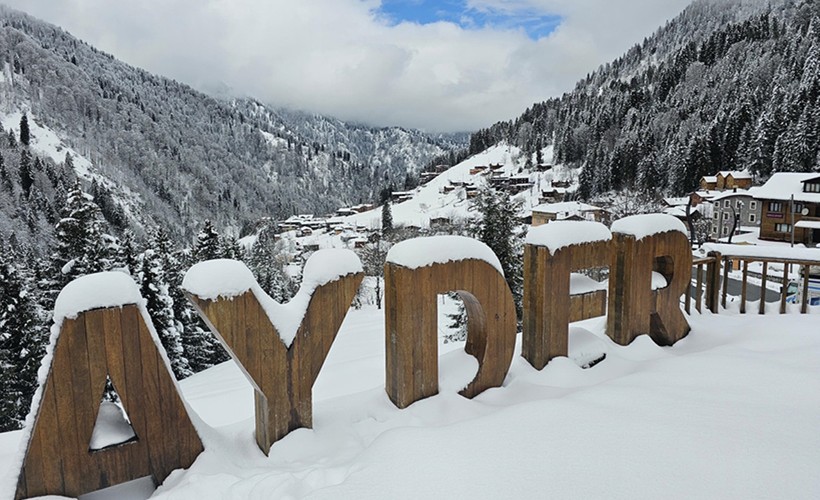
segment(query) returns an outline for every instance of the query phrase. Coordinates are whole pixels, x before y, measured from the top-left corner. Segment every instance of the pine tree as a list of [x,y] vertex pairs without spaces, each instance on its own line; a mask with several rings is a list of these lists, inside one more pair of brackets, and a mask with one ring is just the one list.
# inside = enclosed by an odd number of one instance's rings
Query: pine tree
[[31,158],[26,148],[21,151],[20,160],[19,173],[21,185],[25,198],[28,198],[34,181],[31,165]]
[[244,253],[238,242],[237,238],[232,235],[224,235],[220,240],[219,254],[221,258],[238,260],[242,260],[243,254]]
[[382,206],[381,217],[381,221],[382,233],[386,235],[390,233],[393,229],[393,219],[392,215],[391,204],[389,200],[386,200]]
[[11,261],[12,255],[9,249],[4,249],[5,258],[0,264],[0,372],[3,376],[0,386],[0,432],[20,428],[29,410],[31,399],[37,386],[37,374],[44,351],[45,338],[40,320],[37,313],[33,295],[24,283],[23,277],[17,267]]
[[182,333],[174,316],[173,300],[169,292],[169,285],[166,278],[167,272],[165,259],[156,249],[150,248],[141,255],[141,269],[139,275],[139,280],[141,287],[141,293],[146,302],[146,307],[161,342],[171,363],[171,367],[177,379],[182,379],[192,374],[188,361],[185,357],[181,340]]
[[20,123],[20,142],[25,146],[29,146],[30,142],[30,130],[27,115],[24,113],[21,118]]
[[13,185],[10,176],[6,167],[4,157],[0,153],[0,184],[2,184],[3,188],[10,192],[13,190]]
[[493,251],[500,261],[506,280],[512,292],[519,319],[522,313],[523,283],[522,273],[523,247],[516,233],[520,226],[517,217],[520,206],[517,202],[513,202],[503,193],[498,192],[491,188],[485,188],[480,191],[474,202],[474,206],[481,217],[476,221],[472,230],[475,237],[487,245]]
[[52,291],[54,295],[71,280],[82,275],[109,269],[112,267],[111,257],[112,245],[111,237],[104,233],[99,207],[93,201],[92,197],[83,191],[78,180],[68,195],[62,218],[56,226],[57,246],[52,258],[54,268],[52,286]]
[[210,220],[206,220],[202,229],[197,237],[194,249],[194,256],[195,262],[199,262],[209,260],[220,258],[221,254],[221,248],[219,235],[213,226]]

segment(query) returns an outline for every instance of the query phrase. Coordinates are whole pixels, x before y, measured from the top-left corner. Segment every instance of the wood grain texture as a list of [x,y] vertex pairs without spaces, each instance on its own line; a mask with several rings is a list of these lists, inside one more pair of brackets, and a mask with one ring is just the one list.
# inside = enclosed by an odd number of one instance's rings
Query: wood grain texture
[[481,260],[468,259],[411,269],[389,262],[385,264],[385,330],[386,352],[386,391],[390,399],[398,408],[404,408],[421,399],[438,394],[437,294],[457,292],[464,303],[467,314],[467,339],[465,351],[478,359],[479,369],[475,377],[459,394],[471,398],[489,388],[501,386],[509,369],[515,347],[516,317],[512,294],[503,276],[492,266]]
[[290,347],[286,346],[252,290],[231,299],[206,300],[188,293],[189,299],[210,329],[220,340],[254,387],[255,393],[256,440],[260,449],[267,455],[272,444],[297,428],[312,428],[312,387],[363,278],[363,273],[346,275],[316,288],[311,295],[305,315]]
[[[158,485],[175,469],[189,467],[204,448],[176,388],[172,373],[165,363],[136,305],[127,305],[122,307],[92,310],[79,314],[77,318],[64,320],[56,345],[16,490],[16,499],[46,495],[78,496],[93,491],[150,475]],[[119,395],[137,436],[136,440],[94,451],[90,450],[90,442],[106,380],[109,376]]]
[[535,368],[541,371],[552,358],[568,355],[568,343],[569,323],[605,314],[606,302],[606,290],[570,297],[570,274],[575,271],[597,267],[607,267],[610,263],[610,241],[567,246],[551,254],[547,247],[526,244],[524,251],[524,282],[522,356]]
[[[620,345],[628,345],[640,334],[648,334],[658,345],[671,345],[685,336],[690,329],[680,306],[680,299],[690,285],[692,261],[692,255],[686,235],[675,231],[646,236],[640,240],[629,234],[613,233],[613,251],[611,257],[607,325],[607,334]],[[661,273],[667,280],[667,287],[655,291],[651,291],[652,271]]]

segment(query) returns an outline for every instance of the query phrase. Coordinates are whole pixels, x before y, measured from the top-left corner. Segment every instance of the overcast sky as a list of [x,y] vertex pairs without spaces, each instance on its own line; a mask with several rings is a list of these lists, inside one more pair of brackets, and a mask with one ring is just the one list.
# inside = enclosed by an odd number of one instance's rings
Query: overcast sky
[[228,88],[239,95],[250,95],[268,103],[376,125],[399,125],[435,131],[471,130],[517,116],[531,104],[570,90],[575,82],[604,62],[614,59],[684,9],[689,0],[165,0],[1,0],[11,6],[62,27],[87,42],[131,64],[203,89]]

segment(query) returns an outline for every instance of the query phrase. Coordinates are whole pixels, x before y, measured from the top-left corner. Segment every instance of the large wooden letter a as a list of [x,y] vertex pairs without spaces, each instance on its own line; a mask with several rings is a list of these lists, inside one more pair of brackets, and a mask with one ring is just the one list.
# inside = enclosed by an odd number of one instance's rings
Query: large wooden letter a
[[185,276],[183,287],[200,315],[238,363],[255,389],[256,427],[256,441],[262,451],[267,455],[272,444],[296,428],[312,426],[312,387],[363,278],[362,267],[358,257],[350,250],[319,250],[305,264],[301,289],[291,302],[285,305],[278,304],[261,289],[248,268],[241,262],[223,259],[203,262],[192,267]]
[[514,351],[516,331],[516,315],[512,295],[501,271],[497,258],[486,245],[470,238],[451,236],[410,239],[390,249],[385,266],[386,390],[393,403],[400,408],[405,408],[414,402],[438,393],[437,316],[437,294],[456,291],[464,303],[468,315],[466,352],[477,358],[480,367],[476,376],[459,394],[471,398],[489,388],[501,386],[508,371]]
[[[55,305],[55,323],[60,329],[56,342],[49,346],[54,355],[45,382],[38,390],[32,410],[35,417],[17,487],[16,498],[50,495],[71,497],[150,475],[158,485],[175,469],[189,467],[204,448],[177,391],[175,381],[145,311],[136,305],[142,302],[138,288],[127,274],[112,272],[94,274],[77,279],[63,289]],[[92,451],[90,443],[108,377],[113,382],[137,438]]]

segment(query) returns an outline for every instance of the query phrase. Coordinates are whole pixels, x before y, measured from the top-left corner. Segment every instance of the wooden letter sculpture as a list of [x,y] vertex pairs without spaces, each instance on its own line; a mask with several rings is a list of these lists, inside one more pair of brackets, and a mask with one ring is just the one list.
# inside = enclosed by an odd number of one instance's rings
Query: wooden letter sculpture
[[262,291],[248,268],[241,262],[229,260],[208,261],[193,266],[185,276],[183,287],[200,315],[246,374],[255,391],[256,425],[256,441],[262,451],[267,455],[272,444],[299,427],[312,427],[312,387],[363,278],[362,267],[358,257],[350,250],[319,250],[305,264],[301,289],[288,305],[280,305]]
[[480,367],[476,376],[459,394],[471,398],[489,388],[501,385],[508,371],[514,351],[516,331],[516,315],[512,295],[502,273],[498,259],[486,245],[470,238],[451,236],[412,239],[398,244],[388,252],[385,274],[386,392],[397,407],[404,408],[416,401],[438,393],[437,312],[436,295],[456,290],[464,302],[468,318],[466,352],[477,358]]
[[568,355],[569,322],[605,314],[606,291],[602,290],[571,297],[570,280],[571,272],[583,269],[609,266],[611,233],[604,225],[596,222],[555,221],[529,230],[524,253],[524,281],[522,355],[534,368],[541,370],[554,357]]
[[[16,492],[16,498],[49,495],[77,496],[96,490],[150,475],[158,485],[175,469],[189,467],[202,450],[203,446],[177,390],[176,384],[145,310],[141,308],[142,299],[135,283],[126,274],[112,272],[94,274],[77,279],[63,289],[55,304],[55,327],[59,329],[59,335],[49,348],[53,355],[47,378],[37,391],[32,410],[34,419]],[[111,380],[129,417],[136,438],[92,452],[90,444],[107,379]]]
[[[680,308],[680,298],[690,285],[691,275],[692,255],[683,223],[669,215],[653,214],[632,216],[616,221],[612,227],[614,249],[610,269],[607,334],[616,342],[622,345],[629,345],[638,335],[647,334],[659,345],[672,345],[688,333],[689,327]],[[667,280],[667,287],[652,292],[652,271],[660,273]]]

